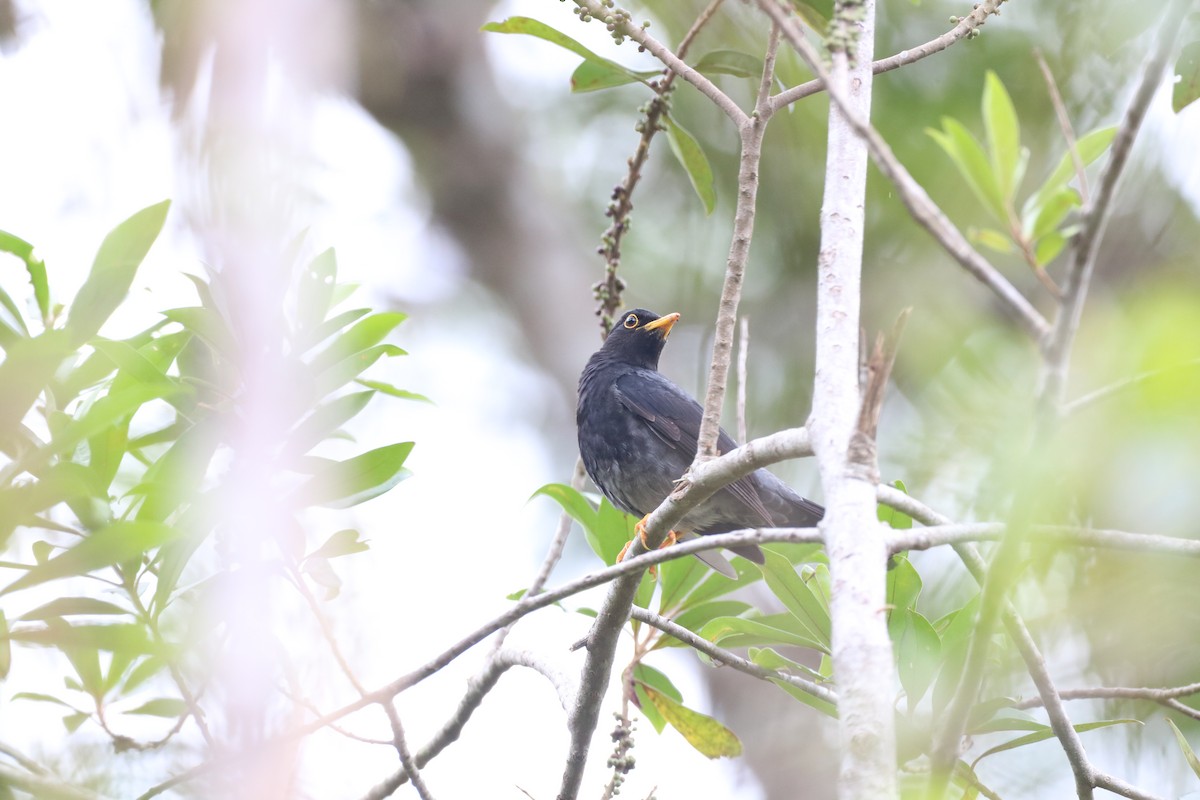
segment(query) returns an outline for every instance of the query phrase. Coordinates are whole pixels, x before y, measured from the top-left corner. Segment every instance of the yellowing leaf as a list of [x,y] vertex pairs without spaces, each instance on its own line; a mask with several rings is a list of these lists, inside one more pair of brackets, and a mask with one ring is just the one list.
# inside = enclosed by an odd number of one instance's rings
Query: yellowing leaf
[[687,708],[669,697],[643,684],[640,688],[662,717],[670,724],[699,752],[710,758],[739,756],[742,752],[742,744],[733,732],[711,717]]

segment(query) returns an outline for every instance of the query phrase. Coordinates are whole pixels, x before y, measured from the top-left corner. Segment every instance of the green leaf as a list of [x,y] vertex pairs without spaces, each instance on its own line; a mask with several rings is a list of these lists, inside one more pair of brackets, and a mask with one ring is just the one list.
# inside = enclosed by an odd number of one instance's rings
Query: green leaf
[[18,619],[25,621],[44,620],[55,617],[63,617],[75,615],[120,615],[132,613],[127,610],[113,603],[89,597],[64,597],[55,599],[23,615]]
[[3,610],[0,610],[0,681],[4,680],[8,675],[11,668],[11,644],[8,633],[9,632],[7,620]]
[[908,709],[910,714],[928,689],[938,669],[941,649],[940,638],[931,624],[920,614],[909,607],[892,613],[888,628],[895,645],[896,658],[900,682],[906,693]]
[[[911,529],[913,521],[909,515],[882,504],[877,504],[877,518],[888,525],[894,530],[904,530]],[[891,482],[892,486],[907,494],[907,488],[902,480],[897,479]]]
[[587,59],[580,63],[570,78],[571,91],[575,93],[583,93],[621,86],[636,82],[645,82],[662,74],[662,70],[646,71],[632,71],[611,61]]
[[179,324],[202,340],[216,352],[228,354],[237,351],[237,345],[225,322],[216,310],[204,307],[182,307],[161,312],[166,319]]
[[[764,575],[757,565],[745,559],[735,558],[731,562],[738,576],[736,579],[731,579],[713,571],[693,590],[688,594],[686,602],[690,606],[705,602],[745,587],[762,579]],[[818,551],[820,545],[806,545],[798,547],[813,553]],[[780,552],[774,545],[763,547],[764,551]]]
[[170,380],[165,373],[165,369],[161,369],[137,349],[125,342],[108,340],[96,337],[90,344],[111,361],[118,368],[137,381],[148,384],[162,383]]
[[82,441],[110,427],[120,420],[130,417],[143,405],[153,400],[166,398],[186,391],[186,387],[168,382],[157,382],[148,384],[136,384],[126,389],[110,392],[98,400],[80,417],[72,420],[58,433],[52,437],[48,453],[64,453]]
[[697,71],[707,75],[716,74],[726,74],[738,77],[760,78],[764,69],[762,59],[745,53],[729,50],[717,50],[707,53],[699,59],[694,66]]
[[1173,110],[1177,114],[1197,99],[1200,95],[1200,41],[1187,44],[1182,48],[1174,69],[1174,75],[1178,76],[1178,80],[1173,84],[1172,103]]
[[12,699],[16,700],[20,699],[38,702],[45,702],[59,705],[75,710],[74,706],[67,702],[51,695],[35,692],[19,692],[14,694]]
[[298,282],[297,301],[297,323],[301,329],[311,329],[323,322],[329,309],[333,291],[336,284],[337,269],[336,256],[333,248],[328,248],[312,259],[302,272]]
[[684,168],[695,191],[704,206],[706,215],[711,214],[715,207],[716,197],[713,174],[706,156],[696,139],[668,115],[664,117],[667,127],[668,142],[673,153]]
[[332,508],[348,508],[376,497],[388,491],[412,473],[402,466],[413,448],[414,442],[405,442],[377,448],[347,460],[333,463],[316,474],[297,491],[297,497],[304,505],[321,505]]
[[393,357],[407,354],[401,348],[388,344],[380,344],[349,356],[320,373],[315,383],[316,396],[323,397],[350,382],[384,356]]
[[104,239],[95,258],[91,271],[72,303],[67,326],[73,342],[78,345],[92,338],[125,298],[136,272],[162,228],[171,202],[164,201],[139,211],[112,230]]
[[136,708],[122,712],[126,714],[146,715],[169,718],[177,718],[187,713],[187,705],[183,700],[175,698],[156,698],[146,702]]
[[[795,673],[804,671],[803,666],[787,658],[770,648],[751,648],[748,652],[751,661],[765,668],[781,672]],[[788,682],[772,678],[771,682],[801,702],[833,718],[837,717],[836,707],[832,704],[811,694]]]
[[1035,258],[1038,265],[1044,267],[1051,263],[1061,252],[1069,240],[1062,233],[1054,232],[1040,239],[1035,246]]
[[66,652],[71,648],[87,648],[114,652],[123,651],[140,655],[160,653],[164,648],[149,639],[145,627],[139,624],[127,623],[100,625],[82,624],[73,625],[63,624],[49,624],[41,628],[31,628],[11,631],[12,640],[38,645],[56,647]]
[[374,395],[375,391],[364,391],[338,397],[316,407],[309,416],[299,423],[288,437],[287,452],[293,455],[300,455],[304,454],[362,411]]
[[886,598],[893,611],[914,608],[923,585],[920,576],[907,558],[898,555],[893,558],[893,567],[887,572]]
[[359,538],[359,531],[352,529],[344,529],[333,534],[316,550],[305,558],[323,558],[328,559],[360,552],[366,551],[370,548],[367,543]]
[[[597,66],[592,68],[593,72],[585,77],[599,76],[603,72],[624,74],[631,82],[644,80],[640,74],[606,58],[601,57],[570,37],[537,20],[521,16],[515,16],[500,22],[490,22],[481,27],[481,31],[511,34],[523,34],[540,38],[564,48],[584,58],[586,62],[594,62]],[[589,91],[619,84],[611,83],[583,88],[576,86],[573,75],[572,84],[572,91]],[[656,71],[648,74],[652,76],[660,74]]]
[[346,311],[326,320],[310,330],[301,332],[297,337],[297,344],[299,351],[303,352],[320,343],[337,332],[364,316],[370,313],[370,308],[360,308]]
[[128,694],[165,668],[166,664],[164,660],[155,656],[147,656],[127,676],[122,687],[124,693]]
[[414,392],[400,389],[391,384],[373,380],[361,379],[355,379],[355,382],[363,386],[393,397],[410,400],[428,403],[433,403],[428,397]]
[[146,551],[159,546],[170,540],[174,532],[171,527],[159,523],[134,521],[117,521],[92,533],[73,547],[44,563],[36,566],[1,591],[1,595],[64,577],[82,575],[97,569],[141,557]]
[[995,229],[989,228],[977,228],[971,227],[969,231],[969,239],[974,243],[982,245],[995,252],[1005,254],[1013,252],[1013,243],[1007,235]]
[[661,614],[671,616],[677,609],[682,608],[687,594],[693,588],[709,573],[709,567],[695,558],[681,558],[659,565],[661,587],[659,609]]
[[672,698],[649,687],[643,686],[644,693],[659,714],[670,724],[699,752],[709,758],[734,757],[742,754],[742,745],[738,738],[726,727],[711,717],[687,708]]
[[50,380],[61,363],[74,350],[67,332],[60,330],[48,330],[38,336],[28,339],[21,339],[7,349],[5,360],[0,365],[0,430],[12,430],[21,420]]
[[64,725],[69,733],[75,732],[91,715],[85,712],[77,712],[66,716],[62,720]]
[[785,645],[809,648],[822,652],[829,652],[829,646],[815,638],[808,631],[798,632],[770,624],[759,619],[736,617],[717,617],[704,624],[697,633],[703,638],[727,648],[763,645]]
[[1037,240],[1058,229],[1072,209],[1080,205],[1080,197],[1076,190],[1068,186],[1063,186],[1047,196],[1042,204],[1037,207],[1036,215],[1024,221],[1025,234],[1028,239]]
[[[50,312],[49,289],[45,262],[36,257],[33,245],[14,235],[0,230],[0,252],[9,252],[25,263],[31,286],[34,290],[35,299],[43,321],[49,320]],[[29,331],[24,327],[24,322],[15,306],[10,305],[11,301],[5,304],[27,335]]]
[[1016,112],[1008,92],[995,72],[988,70],[983,95],[982,110],[992,167],[1002,198],[1010,205],[1019,181],[1018,168],[1020,160],[1020,130]]
[[617,556],[634,535],[635,520],[612,506],[604,497],[596,509],[583,495],[571,487],[561,484],[549,484],[537,490],[530,499],[541,495],[549,497],[557,502],[563,510],[581,525],[589,545],[607,566],[614,564]]
[[971,600],[958,610],[943,617],[935,627],[941,635],[942,665],[934,688],[933,699],[933,709],[935,717],[942,713],[957,687],[969,645],[971,636],[975,629],[979,603],[979,595],[975,595]]
[[829,21],[827,16],[808,3],[797,0],[791,0],[791,3],[798,17],[810,28],[822,37],[826,35],[829,25]]
[[821,650],[828,651],[831,633],[831,626],[828,611],[807,581],[802,578],[786,558],[774,552],[765,551],[765,563],[760,567],[769,588],[806,630],[813,640],[821,644]]
[[[989,749],[974,760],[971,764],[972,770],[984,758],[997,753],[1014,749],[1053,738],[1055,734],[1049,726],[1045,726],[1045,730],[1036,732],[1026,735]],[[1081,733],[1101,728],[1122,724],[1129,724],[1144,725],[1140,720],[1130,719],[1118,719],[1072,725],[1075,731]]]
[[[672,619],[675,623],[696,633],[707,623],[719,617],[736,617],[747,612],[752,608],[749,604],[735,600],[717,600],[703,603],[689,608]],[[670,636],[663,636],[658,646],[663,647],[678,646],[682,643]]]
[[1018,730],[1036,732],[1047,730],[1049,726],[1034,719],[1032,715],[1019,709],[1013,708],[1012,698],[1002,697],[980,703],[973,707],[967,723],[967,732],[974,735]]
[[[1051,174],[1042,185],[1027,201],[1022,213],[1022,217],[1034,217],[1037,213],[1031,213],[1031,209],[1038,209],[1046,203],[1047,198],[1069,182],[1076,174],[1075,162],[1069,149],[1064,154]],[[1091,131],[1076,141],[1076,150],[1084,167],[1088,166],[1107,150],[1116,132],[1116,126]]]
[[926,131],[948,155],[972,191],[994,218],[1007,225],[1007,210],[1001,190],[984,149],[959,121],[945,116],[942,120],[943,130],[926,129]]
[[633,673],[635,694],[638,707],[655,728],[657,733],[661,733],[666,724],[665,718],[660,714],[647,695],[644,687],[649,687],[677,701],[682,701],[682,695],[666,675],[660,671],[639,661],[635,666]]
[[1174,734],[1178,744],[1189,766],[1192,770],[1196,777],[1200,778],[1200,760],[1180,730],[1172,720],[1168,719],[1166,721],[1171,728]]
[[337,339],[325,350],[320,353],[313,359],[312,367],[316,372],[326,369],[381,342],[391,331],[405,320],[407,315],[399,312],[383,312],[368,316],[357,323]]

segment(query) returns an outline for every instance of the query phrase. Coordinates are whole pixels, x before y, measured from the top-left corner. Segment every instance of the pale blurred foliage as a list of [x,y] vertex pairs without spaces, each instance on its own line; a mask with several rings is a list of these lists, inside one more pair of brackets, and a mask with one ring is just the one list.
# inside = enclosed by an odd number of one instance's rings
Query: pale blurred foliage
[[[524,12],[584,39],[566,4],[429,0],[292,3],[159,0],[149,3],[163,32],[162,83],[173,105],[189,194],[180,199],[204,258],[231,303],[279,312],[280,247],[318,201],[310,195],[312,102],[324,92],[347,92],[399,137],[416,173],[417,195],[403,200],[421,212],[444,260],[421,265],[430,284],[451,273],[450,291],[429,294],[400,286],[395,301],[416,317],[443,321],[476,314],[495,320],[514,367],[546,377],[522,403],[537,407],[544,447],[566,481],[575,456],[571,411],[576,371],[597,341],[589,286],[600,277],[601,261],[592,254],[606,222],[601,213],[637,138],[632,126],[646,91],[635,87],[576,97],[566,92],[568,71],[532,73],[512,54],[551,45],[478,33],[482,22]],[[1169,371],[1070,415],[1052,442],[1031,441],[1040,358],[986,294],[913,224],[885,181],[870,174],[863,327],[869,334],[889,327],[902,307],[913,306],[880,432],[884,480],[904,479],[910,492],[956,520],[1006,519],[1030,457],[1052,464],[1053,481],[1034,491],[1038,520],[1195,537],[1200,465],[1200,277],[1195,250],[1199,186],[1179,180],[1198,155],[1171,145],[1175,121],[1159,104],[1139,142],[1108,232],[1073,360],[1071,397],[1149,370]],[[1077,133],[1118,121],[1153,17],[1131,0],[1047,3],[1013,3],[977,39],[877,80],[873,119],[902,160],[962,229],[985,223],[981,209],[923,130],[949,115],[979,132],[979,93],[987,67],[999,72],[1017,103],[1033,179],[1053,167],[1065,147],[1030,50],[1040,46],[1057,77]],[[1034,548],[1017,595],[1061,685],[1164,685],[1196,679],[1200,625],[1190,563],[1119,553]],[[751,436],[804,422],[811,380],[811,318],[826,104],[819,96],[776,118],[768,135],[752,258],[741,310],[753,320],[748,418]],[[719,209],[707,219],[661,141],[639,193],[624,256],[629,304],[685,313],[663,367],[685,386],[699,388],[728,240],[737,149],[729,123],[685,86],[675,93],[675,115],[704,145],[718,178]],[[835,771],[829,728],[772,688],[721,673],[711,682],[716,713],[746,741],[747,761],[769,797],[828,796]],[[256,673],[250,644],[263,641],[272,601],[256,581],[257,539],[277,513],[256,477],[255,453],[271,437],[272,408],[287,401],[285,381],[264,373],[237,470],[251,508],[231,504],[232,535],[249,570],[224,613],[243,624],[228,669],[244,681],[237,692],[262,735],[267,676]],[[880,0],[877,53],[884,56],[940,34],[962,3]],[[1026,798],[1069,787],[1069,775],[1052,743],[986,762],[980,775]],[[1135,781],[1137,760],[1162,751],[1160,792],[1176,786],[1178,753],[1160,748],[1170,735],[1153,711],[1138,705],[1121,711],[1150,721],[1103,752],[1107,769]],[[960,566],[942,553],[918,554],[930,619],[962,604],[975,589]],[[731,0],[693,49],[762,49],[762,24],[755,12]],[[662,41],[677,42],[702,4],[659,0],[638,6]],[[1018,659],[1007,649],[999,653],[984,688],[993,695],[1032,693]],[[1019,261],[998,255],[995,263],[1048,314],[1053,303]],[[266,765],[262,784],[241,786],[245,797],[285,796],[292,790]],[[816,487],[812,466],[780,467],[800,489]],[[795,58],[785,53],[779,71],[788,83],[806,79]],[[750,83],[725,77],[720,84],[744,103]],[[280,320],[252,312],[241,317],[269,330]],[[648,770],[688,769],[685,764],[646,764]],[[590,559],[575,542],[570,565]],[[611,55],[633,64],[633,45]],[[481,469],[464,453],[463,471]]]

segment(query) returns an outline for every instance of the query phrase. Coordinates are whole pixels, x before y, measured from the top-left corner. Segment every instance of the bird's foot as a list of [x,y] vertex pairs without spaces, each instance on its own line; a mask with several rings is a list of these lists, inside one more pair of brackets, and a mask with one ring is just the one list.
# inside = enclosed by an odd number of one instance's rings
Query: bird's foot
[[[643,546],[648,550],[650,549],[646,537],[645,525],[649,515],[645,515],[635,526],[635,531]],[[679,540],[676,531],[669,531],[664,541],[659,547],[660,550],[674,544]],[[634,540],[630,540],[622,549],[618,555],[616,561],[621,562],[625,557]],[[651,576],[656,576],[656,568],[651,565],[650,570]]]

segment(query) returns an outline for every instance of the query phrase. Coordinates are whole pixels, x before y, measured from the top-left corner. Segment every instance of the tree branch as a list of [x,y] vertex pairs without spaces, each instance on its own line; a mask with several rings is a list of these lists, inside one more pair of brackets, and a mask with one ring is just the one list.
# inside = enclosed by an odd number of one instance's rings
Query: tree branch
[[1003,302],[1003,306],[1028,334],[1039,343],[1049,334],[1050,326],[1036,308],[973,247],[901,164],[885,141],[866,119],[852,108],[844,92],[839,89],[828,89],[829,73],[787,9],[776,0],[757,0],[759,6],[778,25],[789,42],[829,91],[831,102],[837,106],[852,129],[865,141],[872,158],[878,168],[894,185],[900,198],[916,222],[928,231],[956,261],[992,291]]
[[635,607],[631,609],[631,618],[652,626],[705,654],[711,658],[738,671],[763,680],[778,680],[789,684],[820,700],[836,705],[838,696],[830,689],[801,677],[763,667],[720,647],[666,618],[642,608]]

